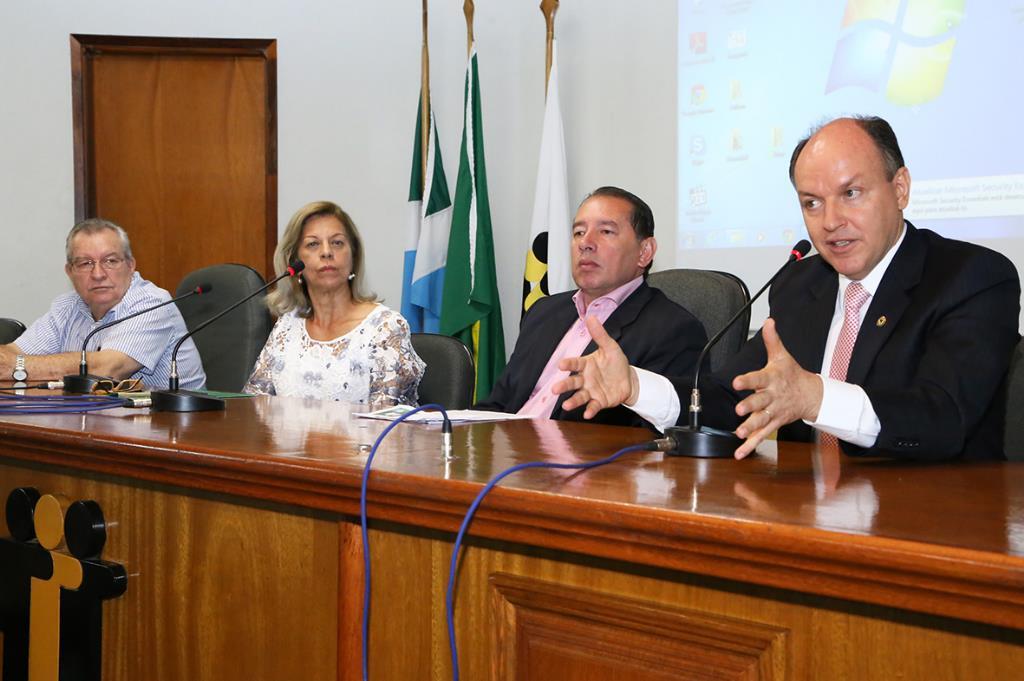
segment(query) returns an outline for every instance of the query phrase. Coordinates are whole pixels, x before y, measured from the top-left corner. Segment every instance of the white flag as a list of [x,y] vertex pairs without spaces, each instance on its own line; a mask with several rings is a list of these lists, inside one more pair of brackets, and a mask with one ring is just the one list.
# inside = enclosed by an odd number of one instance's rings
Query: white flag
[[553,44],[551,69],[548,84],[533,212],[531,223],[531,233],[524,274],[523,307],[524,312],[540,297],[574,289],[570,259],[571,215],[569,207],[564,136],[560,109],[557,70],[557,46]]

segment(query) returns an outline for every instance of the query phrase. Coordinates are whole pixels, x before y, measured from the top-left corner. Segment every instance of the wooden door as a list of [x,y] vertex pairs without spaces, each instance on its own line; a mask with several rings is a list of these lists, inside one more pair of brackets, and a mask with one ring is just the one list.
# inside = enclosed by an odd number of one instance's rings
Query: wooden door
[[71,35],[76,220],[97,216],[110,219],[124,227],[130,235],[139,271],[146,278],[173,292],[183,275],[200,267],[227,261],[248,264],[267,276],[272,274],[272,256],[277,236],[276,119],[276,41],[268,40],[193,39]]

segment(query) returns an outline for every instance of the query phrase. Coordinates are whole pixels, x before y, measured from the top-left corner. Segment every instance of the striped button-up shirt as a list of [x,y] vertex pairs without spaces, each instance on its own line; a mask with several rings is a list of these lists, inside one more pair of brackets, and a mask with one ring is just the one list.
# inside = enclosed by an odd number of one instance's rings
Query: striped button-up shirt
[[[94,320],[88,306],[76,292],[70,292],[57,297],[46,314],[34,322],[14,343],[27,355],[42,355],[81,351],[84,339],[94,328],[170,299],[168,292],[145,280],[136,272],[123,298],[99,321]],[[176,304],[170,304],[99,332],[90,339],[87,351],[116,350],[134,359],[142,366],[131,378],[141,378],[147,389],[164,389],[168,387],[172,351],[176,341],[188,332]],[[206,379],[198,352],[192,340],[188,339],[182,345],[176,357],[180,387],[187,389],[202,389]]]

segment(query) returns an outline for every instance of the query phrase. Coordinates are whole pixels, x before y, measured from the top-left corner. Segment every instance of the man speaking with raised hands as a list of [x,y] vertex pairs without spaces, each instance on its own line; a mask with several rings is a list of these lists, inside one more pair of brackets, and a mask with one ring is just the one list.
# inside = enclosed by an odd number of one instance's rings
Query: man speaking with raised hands
[[[929,459],[1003,459],[1002,436],[1004,401],[1001,388],[1018,335],[1021,283],[1012,262],[992,250],[916,228],[902,217],[910,196],[911,179],[890,124],[877,117],[839,118],[822,126],[796,146],[790,162],[790,178],[796,190],[808,233],[819,255],[788,266],[770,290],[770,317],[762,328],[718,374],[701,379],[704,424],[734,430],[744,442],[734,453],[738,459],[748,455],[776,429],[780,440],[839,442],[846,453]],[[664,377],[632,367],[594,319],[587,326],[599,349],[584,357],[563,359],[560,368],[574,373],[553,387],[554,392],[574,391],[564,408],[585,407],[584,418],[591,418],[600,410],[622,403],[662,429],[684,420],[679,395],[688,395],[693,377]]]

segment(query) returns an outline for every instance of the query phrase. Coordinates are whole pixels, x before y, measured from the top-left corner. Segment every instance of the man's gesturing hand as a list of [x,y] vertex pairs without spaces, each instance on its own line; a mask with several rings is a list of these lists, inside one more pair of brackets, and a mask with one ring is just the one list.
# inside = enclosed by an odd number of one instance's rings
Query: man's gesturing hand
[[816,420],[823,396],[822,380],[815,374],[804,370],[787,351],[776,331],[774,320],[768,318],[762,329],[762,337],[767,353],[768,363],[760,370],[737,376],[733,381],[733,389],[756,391],[736,405],[736,415],[749,417],[736,429],[736,435],[746,441],[736,451],[735,455],[739,460],[752,452],[760,442],[781,426],[800,419]]
[[600,410],[623,404],[635,404],[639,387],[636,375],[618,344],[609,336],[596,317],[587,317],[585,323],[597,347],[596,351],[586,356],[562,359],[559,363],[559,369],[571,372],[570,376],[554,385],[552,389],[554,394],[575,391],[563,404],[562,408],[567,411],[586,405],[583,418],[591,420]]

